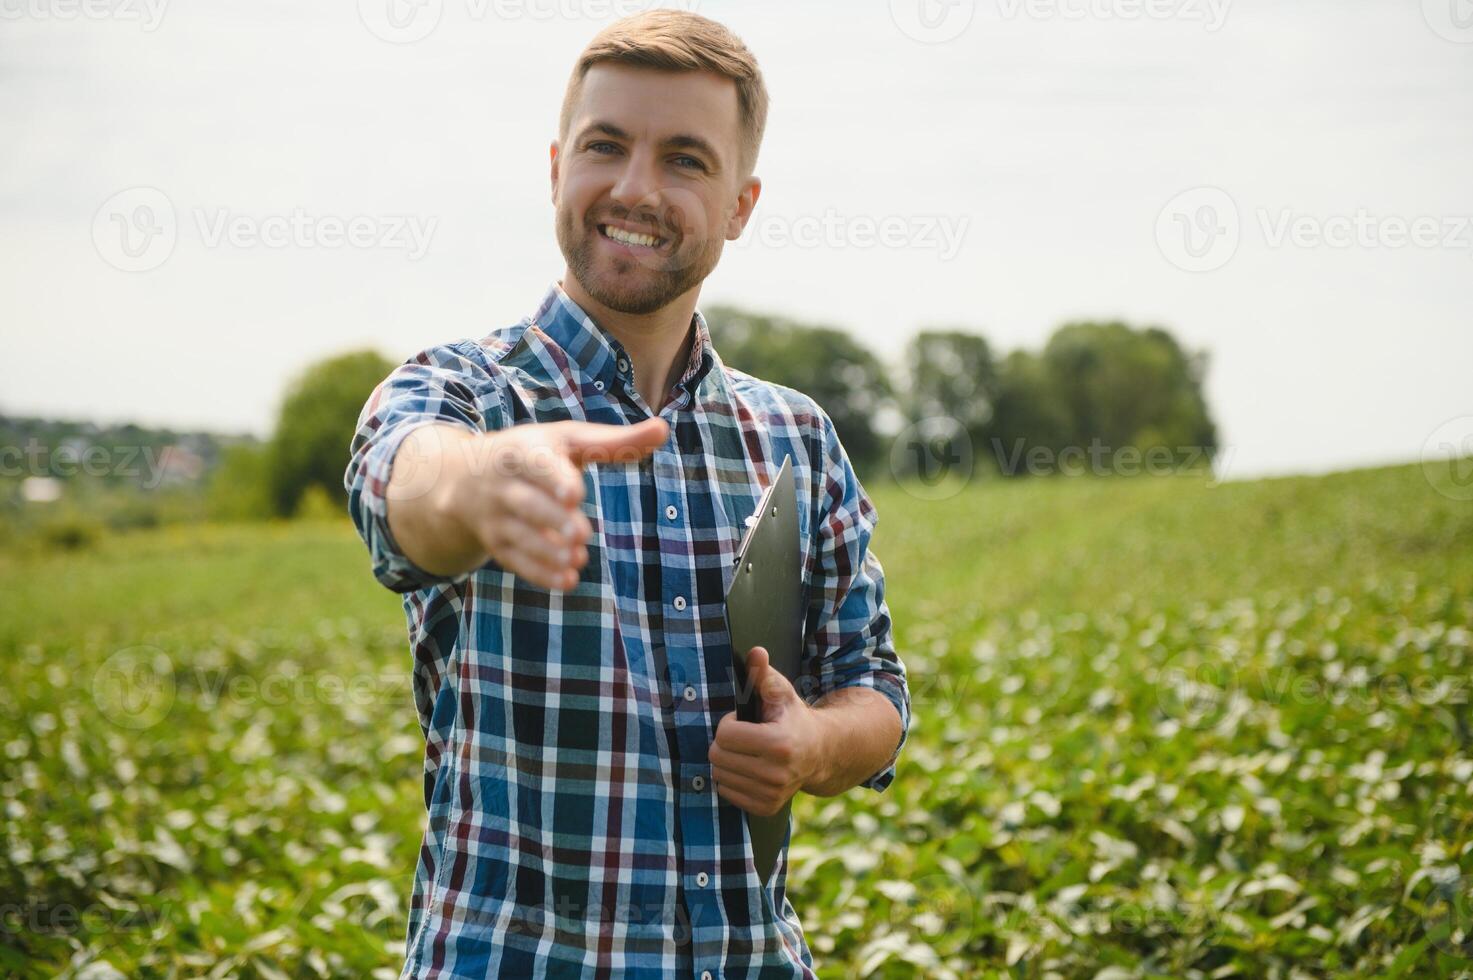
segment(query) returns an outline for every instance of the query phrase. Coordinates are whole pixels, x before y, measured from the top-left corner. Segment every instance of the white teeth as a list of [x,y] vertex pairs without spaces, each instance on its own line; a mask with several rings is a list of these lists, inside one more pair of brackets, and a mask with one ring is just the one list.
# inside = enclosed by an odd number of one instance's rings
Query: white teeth
[[661,240],[650,235],[634,232],[630,232],[611,226],[605,225],[602,230],[607,237],[622,243],[650,247],[655,245]]

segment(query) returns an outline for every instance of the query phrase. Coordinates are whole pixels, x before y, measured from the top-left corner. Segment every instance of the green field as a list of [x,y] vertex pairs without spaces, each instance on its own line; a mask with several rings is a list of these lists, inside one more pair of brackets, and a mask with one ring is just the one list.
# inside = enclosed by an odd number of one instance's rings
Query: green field
[[[881,518],[875,541],[916,707],[911,739],[892,788],[796,802],[793,899],[824,975],[886,974],[1137,977],[1473,975],[1473,723],[1468,700],[1473,644],[1473,506],[1433,491],[1420,468],[1212,486],[1199,478],[984,481],[940,502],[878,484],[872,490]],[[93,548],[64,555],[0,554],[0,976],[284,977],[396,975],[422,817],[419,746],[399,599],[371,580],[364,549],[347,523],[170,528],[109,537]]]

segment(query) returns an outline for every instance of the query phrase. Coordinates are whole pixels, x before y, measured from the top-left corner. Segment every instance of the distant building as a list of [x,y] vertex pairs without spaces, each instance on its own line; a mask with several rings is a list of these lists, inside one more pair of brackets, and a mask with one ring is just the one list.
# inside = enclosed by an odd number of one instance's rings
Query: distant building
[[158,485],[174,485],[196,481],[204,473],[205,461],[200,454],[180,443],[176,443],[164,447],[159,454],[157,464],[158,468],[157,481]]
[[53,503],[61,498],[63,491],[63,482],[57,478],[45,476],[32,476],[22,480],[20,490],[22,499],[27,503],[38,504]]

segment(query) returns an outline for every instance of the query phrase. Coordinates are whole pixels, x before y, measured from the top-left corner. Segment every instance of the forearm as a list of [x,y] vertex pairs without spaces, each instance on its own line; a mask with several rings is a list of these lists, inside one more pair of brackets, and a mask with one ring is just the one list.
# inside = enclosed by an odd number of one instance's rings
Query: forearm
[[804,791],[817,796],[835,796],[861,783],[882,769],[894,754],[902,733],[901,719],[894,705],[882,694],[871,688],[849,687],[830,692],[813,705],[813,714],[819,724],[822,760],[814,776],[803,785]]
[[456,516],[450,500],[453,483],[462,474],[478,435],[453,424],[438,424],[421,427],[405,438],[395,453],[386,504],[389,529],[404,555],[425,571],[438,575],[456,575],[480,567],[488,558],[480,542]]

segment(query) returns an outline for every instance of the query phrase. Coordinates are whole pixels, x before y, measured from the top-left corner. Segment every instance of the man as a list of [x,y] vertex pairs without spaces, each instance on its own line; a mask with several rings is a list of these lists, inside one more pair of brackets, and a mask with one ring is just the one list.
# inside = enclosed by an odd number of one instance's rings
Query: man
[[[415,666],[414,693],[426,744],[424,789],[428,818],[411,899],[405,976],[812,976],[812,958],[786,891],[786,854],[766,887],[755,873],[744,813],[774,814],[798,791],[829,797],[860,784],[883,790],[908,732],[910,707],[905,671],[893,648],[881,566],[867,548],[877,518],[825,413],[807,396],[724,366],[696,307],[701,284],[750,217],[762,187],[754,172],[768,95],[751,52],[724,26],[692,14],[658,10],[612,24],[588,45],[571,76],[550,161],[557,237],[568,266],[529,319],[480,339],[429,348],[393,371],[364,406],[345,479],[353,518],[371,552],[375,577],[404,596]],[[722,603],[744,526],[787,453],[795,470],[806,597],[804,666],[796,688],[755,648],[749,652],[749,680],[763,699],[761,722],[739,722]]]

